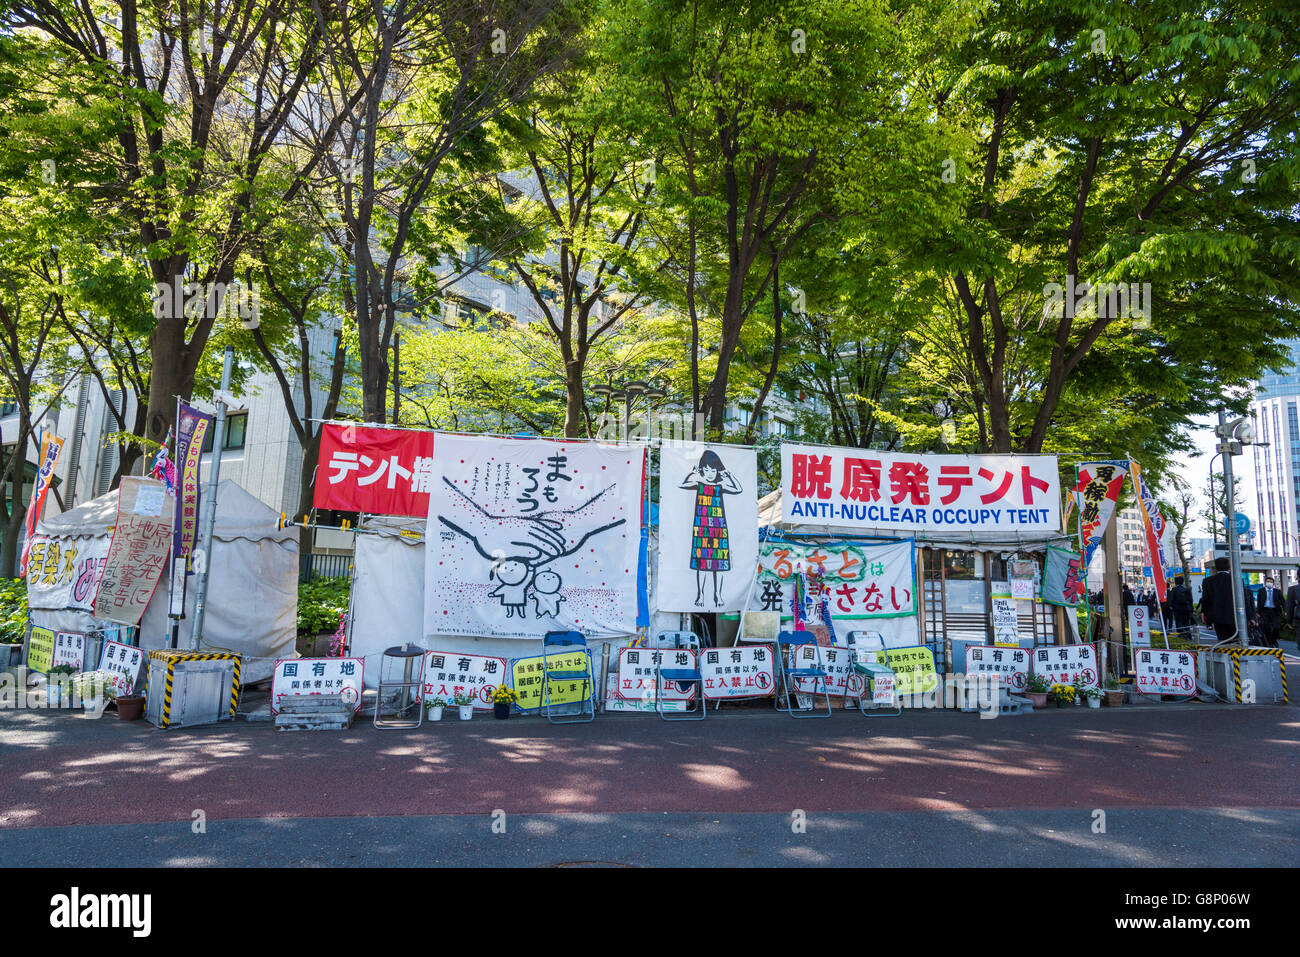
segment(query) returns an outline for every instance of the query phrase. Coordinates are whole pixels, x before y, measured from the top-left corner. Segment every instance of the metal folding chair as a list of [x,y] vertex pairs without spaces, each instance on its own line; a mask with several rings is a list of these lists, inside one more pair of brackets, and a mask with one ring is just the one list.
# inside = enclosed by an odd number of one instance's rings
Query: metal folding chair
[[[858,643],[860,636],[883,650],[883,639],[878,633],[850,631],[846,637],[850,659],[850,679],[857,678],[851,684],[856,690],[855,696],[859,712],[865,716],[901,716],[902,710],[896,692],[894,696],[896,707],[895,711],[886,711],[877,707],[873,701],[872,708],[868,709],[863,704],[863,694],[872,684],[878,675],[892,674],[892,670],[883,665],[862,661],[859,652],[877,649],[860,649]],[[846,683],[845,698],[849,698],[849,687]]]
[[[656,711],[662,719],[667,721],[704,720],[707,714],[707,703],[705,699],[703,677],[698,665],[698,656],[701,650],[700,638],[690,631],[658,632],[653,649],[655,657],[655,685]],[[663,708],[663,693],[669,682],[677,684],[679,690],[686,692],[693,683],[698,687],[697,705],[683,711],[672,717]],[[686,662],[671,662],[668,668],[663,666],[663,659],[674,651],[692,651],[697,654],[696,667],[687,667]]]
[[[544,636],[542,652],[543,662],[543,677],[540,706],[548,721],[553,724],[580,723],[595,721],[595,681],[591,655],[585,637],[578,631],[551,631]],[[588,692],[585,696],[582,708],[574,715],[556,714],[554,710],[557,706],[550,698],[550,685],[551,681],[558,682],[581,681]],[[552,672],[549,667],[548,655],[561,654],[581,649],[585,662],[585,670],[563,670]]]
[[[776,659],[785,702],[782,707],[780,694],[774,698],[775,707],[795,718],[828,718],[832,715],[829,691],[829,676],[824,667],[820,648],[813,633],[808,631],[783,632],[778,633]],[[820,680],[826,708],[824,714],[815,705],[816,691],[811,692],[813,705],[810,709],[796,708],[791,699],[792,692],[798,694],[797,689],[792,688],[793,681],[800,678],[808,678]],[[798,667],[798,649],[811,644],[816,650],[816,666],[810,668]],[[786,651],[794,651],[791,665],[787,666],[785,662]]]

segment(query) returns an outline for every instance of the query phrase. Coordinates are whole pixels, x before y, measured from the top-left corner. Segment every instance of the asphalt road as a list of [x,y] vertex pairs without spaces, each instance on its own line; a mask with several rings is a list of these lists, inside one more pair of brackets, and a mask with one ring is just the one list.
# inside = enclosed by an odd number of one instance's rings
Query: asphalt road
[[910,712],[899,718],[863,718],[849,711],[823,721],[797,720],[767,711],[725,712],[700,723],[670,725],[645,715],[600,715],[595,723],[557,728],[535,718],[448,720],[408,732],[377,731],[365,723],[343,732],[281,733],[264,723],[237,723],[165,732],[139,721],[85,720],[68,713],[10,711],[0,716],[0,862],[11,866],[286,865],[669,865],[776,865],[1293,866],[1300,857],[1300,712],[1293,706],[1240,707],[1187,704],[1093,710],[1073,708],[991,720],[954,712]]

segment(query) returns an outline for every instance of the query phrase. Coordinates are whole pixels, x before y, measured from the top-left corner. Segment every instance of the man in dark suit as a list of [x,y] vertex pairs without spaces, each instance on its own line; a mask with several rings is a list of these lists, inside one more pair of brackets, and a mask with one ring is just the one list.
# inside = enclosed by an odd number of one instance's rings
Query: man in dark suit
[[[1230,572],[1230,562],[1228,558],[1216,558],[1215,563],[1216,573],[1206,579],[1202,587],[1201,616],[1205,624],[1213,626],[1220,641],[1235,639],[1244,645],[1249,643],[1249,635],[1237,635],[1237,624],[1234,606],[1233,585]],[[1255,610],[1252,593],[1247,589],[1243,589],[1247,622],[1252,624],[1255,619]]]
[[[1186,584],[1184,576],[1177,576],[1173,588],[1169,591],[1168,596],[1174,627],[1186,635],[1191,630],[1194,606],[1193,596],[1191,590]],[[1297,589],[1297,600],[1300,600],[1300,589]]]
[[1285,613],[1285,621],[1290,624],[1293,630],[1300,637],[1297,619],[1300,614],[1300,582],[1288,586],[1287,591]]
[[1279,648],[1280,627],[1283,608],[1283,596],[1281,590],[1277,588],[1273,577],[1269,574],[1260,590],[1256,602],[1263,635],[1264,647]]

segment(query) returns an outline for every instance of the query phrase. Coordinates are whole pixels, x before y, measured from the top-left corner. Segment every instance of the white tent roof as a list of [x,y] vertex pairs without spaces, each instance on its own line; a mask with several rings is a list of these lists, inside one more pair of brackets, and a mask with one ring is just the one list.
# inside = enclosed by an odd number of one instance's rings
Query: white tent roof
[[[293,528],[278,528],[278,513],[230,479],[219,481],[217,493],[217,509],[213,537],[224,542],[242,539],[253,541],[271,540],[278,541],[297,540],[297,530]],[[45,518],[38,526],[38,534],[66,537],[108,535],[115,521],[118,502],[118,491],[114,490],[62,513]]]

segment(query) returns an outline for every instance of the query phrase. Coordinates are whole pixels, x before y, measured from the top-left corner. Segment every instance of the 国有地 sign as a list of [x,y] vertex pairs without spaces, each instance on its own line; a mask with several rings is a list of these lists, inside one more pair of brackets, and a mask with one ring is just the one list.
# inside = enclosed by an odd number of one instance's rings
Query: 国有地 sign
[[916,455],[788,444],[782,445],[782,516],[786,522],[894,531],[1048,533],[1061,530],[1060,493],[1057,459],[1051,455]]

